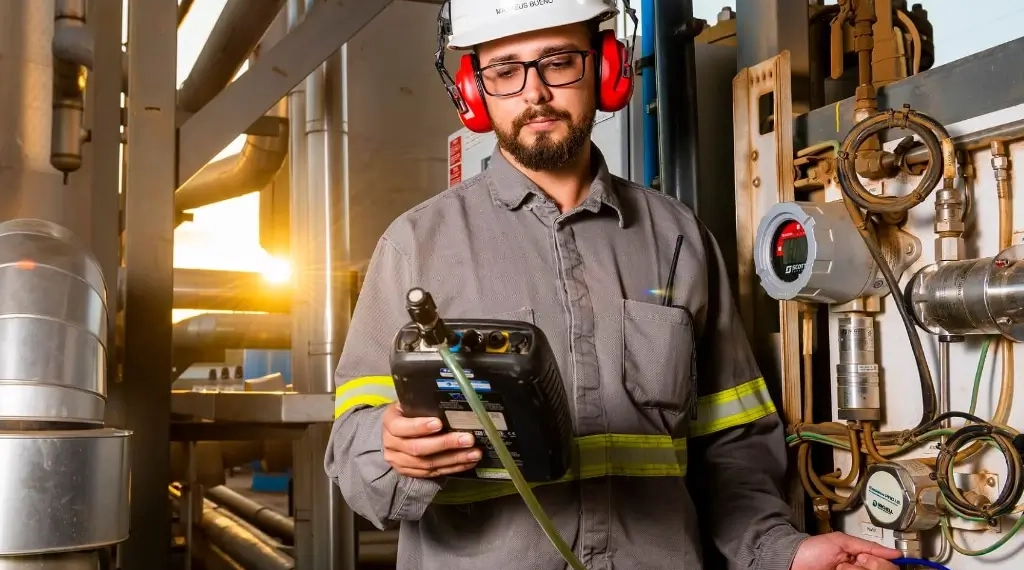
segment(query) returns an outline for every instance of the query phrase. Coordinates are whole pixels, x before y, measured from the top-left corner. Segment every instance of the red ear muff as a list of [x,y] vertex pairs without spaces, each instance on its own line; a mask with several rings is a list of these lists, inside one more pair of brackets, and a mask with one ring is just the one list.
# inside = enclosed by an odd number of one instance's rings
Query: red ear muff
[[617,39],[613,30],[604,30],[600,32],[598,53],[600,77],[597,84],[597,109],[606,112],[616,112],[626,107],[629,101],[633,91],[634,78],[629,51],[625,44]]
[[460,118],[465,127],[476,133],[485,133],[492,130],[492,125],[486,109],[486,104],[476,78],[472,54],[464,54],[460,59],[460,65],[455,78],[456,85],[466,107],[466,111],[460,113]]

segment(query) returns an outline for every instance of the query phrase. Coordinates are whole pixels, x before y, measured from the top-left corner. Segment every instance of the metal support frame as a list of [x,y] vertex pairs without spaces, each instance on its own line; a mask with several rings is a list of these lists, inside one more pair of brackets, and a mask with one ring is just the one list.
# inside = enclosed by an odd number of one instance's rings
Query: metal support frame
[[250,68],[181,126],[179,133],[178,179],[182,184],[193,176],[240,133],[261,116],[393,1],[391,0],[361,0],[349,2],[322,2],[308,12],[306,18]]
[[[765,132],[762,128],[762,99],[770,93],[772,104],[771,113],[778,118],[792,115],[790,83],[789,51],[784,52],[757,65],[741,70],[734,80],[733,102],[735,122],[734,133],[737,249],[739,262],[737,285],[738,308],[762,371],[776,402],[782,402],[782,413],[788,426],[800,421],[802,394],[799,360],[785,356],[799,354],[799,331],[800,319],[797,302],[778,303],[769,298],[758,284],[753,262],[755,234],[759,221],[774,204],[794,200],[794,173],[791,122],[785,121],[775,122],[776,128]],[[790,493],[790,503],[793,508],[798,528],[802,528],[803,492]]]
[[[948,125],[1018,105],[1024,100],[1024,38],[1020,38],[913,76],[878,89],[877,98],[880,109],[899,108],[906,104],[931,116],[941,124]],[[855,123],[854,114],[855,99],[851,97],[837,103],[795,118],[793,127],[795,147],[800,149],[822,142],[843,139]],[[889,136],[904,135],[896,130],[883,134]]]
[[[83,147],[84,166],[90,173],[91,219],[89,241],[92,250],[102,268],[105,281],[111,294],[116,290],[118,270],[120,263],[120,221],[121,199],[119,193],[120,184],[121,110],[122,65],[124,58],[121,45],[123,7],[121,2],[94,2],[89,4],[89,21],[95,32],[94,57],[94,73],[90,74],[87,95],[86,118],[91,141]],[[111,323],[116,313],[118,303],[111,301],[108,305]],[[108,376],[112,376],[117,368],[113,366],[108,366]]]
[[789,51],[792,77],[793,109],[795,113],[804,113],[820,103],[811,100],[811,67],[808,11],[809,7],[807,0],[737,0],[736,16],[737,52],[737,64],[739,69],[755,66],[785,51]]
[[126,159],[124,260],[125,264],[125,305],[123,381],[111,387],[112,399],[118,400],[126,429],[132,430],[130,536],[119,551],[123,570],[161,570],[169,568],[171,524],[167,492],[169,468],[170,412],[172,274],[174,213],[173,196],[176,188],[175,137],[177,23],[177,0],[130,0],[128,13],[129,85]]
[[659,187],[661,191],[696,209],[699,183],[698,162],[698,128],[696,67],[694,51],[693,11],[692,0],[654,0],[655,54],[659,171]]

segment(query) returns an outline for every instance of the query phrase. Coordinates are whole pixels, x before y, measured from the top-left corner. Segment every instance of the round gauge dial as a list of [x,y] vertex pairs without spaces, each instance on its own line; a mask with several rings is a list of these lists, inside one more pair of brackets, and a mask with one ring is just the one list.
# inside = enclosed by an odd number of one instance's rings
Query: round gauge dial
[[808,246],[805,228],[799,223],[793,219],[782,224],[776,231],[771,241],[773,249],[771,258],[773,271],[778,278],[786,282],[793,282],[798,278],[806,266],[808,255]]

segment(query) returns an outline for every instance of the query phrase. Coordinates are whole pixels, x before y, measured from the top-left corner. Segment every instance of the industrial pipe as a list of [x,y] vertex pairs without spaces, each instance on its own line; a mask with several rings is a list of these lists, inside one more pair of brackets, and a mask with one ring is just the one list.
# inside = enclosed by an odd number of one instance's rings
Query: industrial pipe
[[283,166],[289,147],[289,123],[286,117],[286,100],[283,100],[264,116],[269,119],[277,119],[277,133],[271,136],[247,135],[243,148],[239,153],[208,164],[176,191],[174,198],[176,212],[183,212],[262,190],[271,182]]
[[82,146],[86,138],[83,126],[85,92],[86,86],[86,65],[79,61],[87,57],[91,65],[93,41],[89,30],[85,27],[86,11],[85,0],[56,0],[55,5],[54,20],[52,101],[51,144],[50,165],[64,174],[65,183],[69,173],[77,171],[82,166]]
[[266,506],[245,497],[225,486],[210,487],[205,494],[214,502],[227,509],[262,531],[270,535],[289,542],[294,541],[295,531],[295,524],[294,519],[280,514]]
[[[92,30],[86,26],[85,18],[86,14],[82,0],[56,0],[55,7],[54,33],[51,42],[51,51],[55,60],[83,67],[92,70],[94,66],[95,39]],[[128,86],[128,58],[126,52],[122,56],[122,90],[127,94]]]
[[[212,503],[204,500],[202,513],[198,525],[209,543],[220,549],[245,568],[253,570],[295,570],[295,563],[292,558],[266,544],[230,517],[218,511]],[[172,487],[169,490],[173,503],[179,503],[183,500],[179,489]]]
[[173,346],[177,350],[240,349],[240,348],[273,350],[290,348],[291,332],[291,319],[287,314],[227,313],[206,313],[180,321],[173,326]]
[[[282,9],[285,0],[228,0],[189,75],[178,92],[178,106],[186,113],[198,112],[229,84],[240,67],[253,52]],[[277,119],[277,132],[270,136],[248,135],[242,150],[236,155],[208,164],[180,187],[175,194],[175,208],[178,213],[261,190],[271,182],[283,165],[288,151],[289,131],[286,102],[282,101],[266,113],[266,117]]]
[[198,112],[229,84],[246,59],[253,51],[284,5],[284,0],[228,0],[224,6],[189,74],[178,91],[178,107],[189,113]]
[[696,72],[693,21],[693,0],[654,0],[654,36],[657,106],[659,173],[659,189],[664,193],[675,198],[693,208],[698,209],[696,189],[699,185],[698,158],[698,128]]
[[261,274],[256,272],[222,271],[174,268],[174,283],[173,306],[179,309],[247,311],[279,313],[289,311],[292,303],[292,288],[290,284],[273,284]]

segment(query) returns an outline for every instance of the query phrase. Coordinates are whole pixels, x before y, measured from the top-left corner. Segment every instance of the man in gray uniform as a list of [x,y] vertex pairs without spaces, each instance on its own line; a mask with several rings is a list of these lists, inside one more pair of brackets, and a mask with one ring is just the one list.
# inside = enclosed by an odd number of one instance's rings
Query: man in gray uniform
[[[614,0],[453,0],[450,10],[449,48],[469,49],[454,80],[444,75],[464,123],[479,133],[493,128],[499,141],[487,170],[404,213],[386,230],[373,254],[336,375],[336,419],[324,466],[353,510],[381,529],[400,522],[399,570],[560,570],[566,566],[511,485],[445,477],[472,468],[481,455],[471,434],[440,434],[437,419],[405,417],[397,403],[389,368],[390,345],[396,331],[410,319],[404,308],[405,292],[416,286],[430,291],[445,318],[497,318],[533,322],[545,332],[557,356],[570,405],[580,459],[572,481],[536,487],[539,502],[585,566],[592,570],[700,570],[702,534],[710,537],[734,570],[893,570],[897,551],[839,533],[809,537],[791,527],[789,509],[780,495],[786,464],[784,429],[758,371],[733,304],[719,249],[690,209],[671,198],[610,175],[600,151],[589,141],[596,110],[621,110],[632,92],[629,53],[610,32],[600,33],[597,24],[617,13]],[[687,488],[687,469],[714,483],[704,496],[711,508],[699,519]],[[679,235],[682,241],[671,292],[660,290],[668,280]]]

